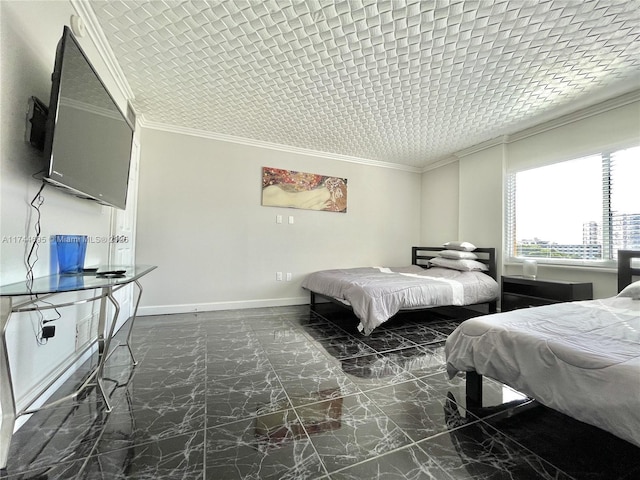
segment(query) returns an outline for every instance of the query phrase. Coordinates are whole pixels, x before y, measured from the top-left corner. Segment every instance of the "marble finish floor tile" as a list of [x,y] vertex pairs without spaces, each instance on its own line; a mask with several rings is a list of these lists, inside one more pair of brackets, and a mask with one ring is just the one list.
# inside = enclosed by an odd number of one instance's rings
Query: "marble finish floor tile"
[[304,369],[315,365],[322,364],[326,365],[326,368],[339,366],[341,361],[327,354],[320,348],[316,348],[315,344],[307,342],[294,348],[288,348],[286,351],[273,349],[267,353],[269,362],[273,369],[277,370],[286,369],[299,368]]
[[[130,388],[126,394],[126,398],[115,406],[112,412],[103,420],[105,430],[120,431],[127,431],[127,439],[132,439],[137,443],[162,440],[205,428],[206,422],[206,407],[204,389],[195,396],[191,396],[191,391],[182,393],[176,392],[175,399],[165,396],[161,401],[154,398],[140,398],[135,388]],[[114,449],[120,448],[117,443],[113,445]]]
[[382,331],[381,334],[369,336],[359,338],[359,341],[363,344],[373,349],[376,353],[395,352],[407,348],[414,347],[420,344],[409,339],[397,334],[393,331]]
[[216,479],[245,479],[249,478],[264,479],[310,479],[322,477],[326,471],[306,432],[296,414],[293,410],[283,410],[258,416],[254,419],[238,421],[221,427],[208,429],[206,433],[206,477]]
[[496,432],[488,427],[482,422],[474,422],[468,425],[460,427],[422,441],[416,444],[455,480],[486,480],[501,479],[538,480],[542,479],[555,480],[568,480],[572,478],[550,463],[521,446],[510,438]]
[[[640,477],[640,449],[605,432],[539,406],[514,390],[490,379],[483,379],[483,410],[467,411],[464,374],[448,379],[445,370],[444,341],[460,322],[437,312],[399,314],[367,338],[358,332],[354,314],[333,305],[320,305],[313,311],[305,305],[142,317],[137,319],[131,333],[133,353],[139,364],[134,367],[127,347],[117,348],[104,369],[113,410],[109,414],[94,388],[74,400],[34,414],[13,436],[7,470],[0,473],[2,479],[342,479],[380,478],[391,479],[487,479],[630,480]],[[51,398],[61,398],[79,386],[97,360],[96,355],[79,368]],[[127,340],[128,324],[116,336],[119,342]],[[506,412],[500,407],[506,402],[519,402]]]
[[19,476],[8,478],[77,479],[87,480],[94,479],[112,479],[117,480],[133,478],[143,480],[191,480],[204,479],[204,435],[202,431],[195,431],[188,434],[164,440],[142,444],[132,444],[119,450],[114,450],[107,453],[94,455],[78,461],[55,464],[33,476],[35,472],[23,477]]
[[441,344],[435,345],[430,343],[426,345],[402,350],[398,352],[393,356],[394,362],[401,366],[415,377],[417,378],[430,375],[437,372],[445,372],[445,361],[444,348]]
[[236,377],[227,377],[223,379],[210,379],[206,385],[206,412],[208,425],[217,425],[232,422],[240,419],[256,417],[261,414],[287,409],[291,407],[287,394],[273,371],[267,374],[261,373]]
[[[328,471],[331,472],[392,451],[410,444],[411,440],[385,413],[363,394],[356,394],[332,399],[317,403],[296,408],[305,428],[313,432],[309,437]],[[312,428],[320,424],[331,425],[326,428]]]
[[447,335],[434,329],[434,327],[430,327],[426,325],[412,325],[408,326],[405,326],[392,331],[394,333],[403,337],[417,345],[428,345],[440,343],[446,340]]
[[366,392],[367,397],[383,410],[388,417],[396,424],[415,442],[428,438],[448,430],[451,428],[446,406],[448,398],[437,383],[433,384],[416,380],[407,382],[380,388]]
[[386,385],[400,383],[407,381],[413,378],[410,372],[394,361],[394,357],[382,354],[373,354],[364,356],[346,359],[341,361],[342,370],[346,373],[348,377],[361,391],[365,391]]
[[350,335],[344,335],[342,336],[334,337],[323,339],[317,341],[320,346],[326,350],[326,352],[340,360],[350,358],[372,354],[377,352],[359,339]]
[[304,331],[307,336],[312,339],[316,339],[320,341],[336,337],[341,337],[347,335],[347,332],[339,328],[333,323],[317,315],[312,315],[307,320],[300,323],[299,325]]
[[324,395],[324,393],[329,391],[336,392],[333,396],[343,396],[352,394],[358,392],[358,388],[344,372],[340,367],[336,366],[330,361],[329,361],[297,367],[285,367],[278,370],[277,373],[279,379],[289,398],[293,401],[299,398],[307,398],[317,395]]
[[424,479],[441,480],[453,480],[436,461],[414,444],[383,455],[377,456],[371,459],[332,473],[330,479],[341,480],[383,479],[396,480],[420,480]]
[[619,441],[616,437],[590,425],[580,422],[546,407],[539,406],[533,409],[508,418],[487,419],[487,423],[506,436],[513,439],[539,456],[546,459],[572,477],[579,479],[597,479],[601,478],[632,479],[640,478],[640,450],[629,443]]
[[212,350],[207,352],[206,361],[206,372],[209,378],[216,378],[235,377],[255,374],[266,373],[272,370],[272,365],[266,353],[261,349],[250,351],[243,350],[238,351],[226,350]]

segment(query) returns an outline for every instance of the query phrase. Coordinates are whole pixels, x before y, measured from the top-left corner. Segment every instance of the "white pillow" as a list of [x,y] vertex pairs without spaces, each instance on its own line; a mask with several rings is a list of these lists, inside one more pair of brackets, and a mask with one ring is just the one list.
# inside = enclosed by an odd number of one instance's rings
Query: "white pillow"
[[620,297],[629,297],[635,300],[640,300],[640,280],[630,284],[621,291],[617,296]]
[[447,242],[442,246],[450,250],[468,251],[472,251],[476,249],[476,246],[468,242],[460,241],[450,241],[452,242]]
[[487,271],[488,267],[483,263],[479,262],[475,260],[465,259],[452,259],[440,257],[436,257],[429,260],[429,263],[433,266],[442,267],[462,271]]
[[478,256],[472,252],[456,250],[445,250],[438,253],[441,257],[453,259],[469,259],[474,260],[478,258]]

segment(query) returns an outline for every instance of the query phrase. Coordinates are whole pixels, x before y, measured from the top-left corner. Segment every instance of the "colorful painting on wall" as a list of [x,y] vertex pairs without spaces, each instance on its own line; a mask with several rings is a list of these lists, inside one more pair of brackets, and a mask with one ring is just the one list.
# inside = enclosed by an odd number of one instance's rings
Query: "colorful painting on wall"
[[293,171],[268,167],[263,167],[262,178],[262,205],[337,212],[346,213],[347,209],[347,179]]

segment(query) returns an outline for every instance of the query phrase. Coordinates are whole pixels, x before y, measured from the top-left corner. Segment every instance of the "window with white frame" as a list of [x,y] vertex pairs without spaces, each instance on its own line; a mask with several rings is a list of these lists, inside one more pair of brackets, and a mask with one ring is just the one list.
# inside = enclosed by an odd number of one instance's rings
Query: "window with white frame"
[[615,260],[619,249],[640,249],[640,146],[625,149],[605,152],[528,170],[512,173],[507,176],[507,210],[506,241],[507,257],[531,257],[564,263],[600,263]]

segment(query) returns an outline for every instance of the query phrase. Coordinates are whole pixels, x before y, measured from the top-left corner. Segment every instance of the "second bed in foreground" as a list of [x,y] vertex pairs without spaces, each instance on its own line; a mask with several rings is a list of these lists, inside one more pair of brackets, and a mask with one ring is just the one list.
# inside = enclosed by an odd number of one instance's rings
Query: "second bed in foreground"
[[512,387],[545,405],[586,423],[602,428],[640,447],[640,299],[640,282],[635,282],[613,298],[566,303],[513,311],[474,318],[463,322],[447,339],[445,350],[448,374],[451,378],[459,372],[467,372],[467,389],[473,394],[478,375],[487,376]]

